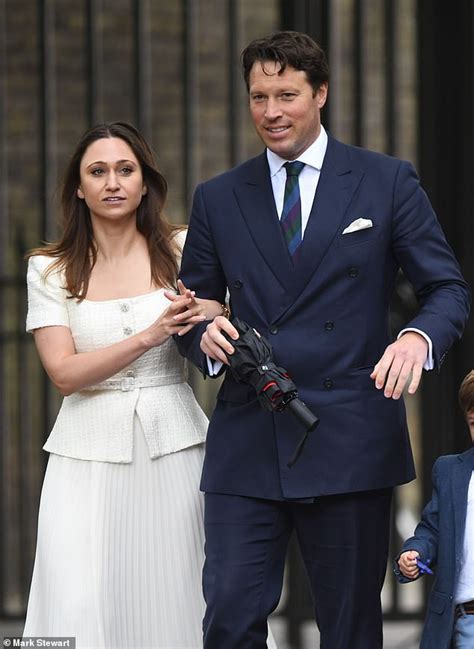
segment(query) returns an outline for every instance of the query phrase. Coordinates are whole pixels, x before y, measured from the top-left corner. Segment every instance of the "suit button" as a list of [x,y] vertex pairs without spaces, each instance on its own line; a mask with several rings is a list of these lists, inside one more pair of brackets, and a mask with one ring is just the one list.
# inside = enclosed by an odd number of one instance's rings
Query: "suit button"
[[333,380],[329,378],[325,378],[323,383],[325,388],[327,389],[331,389],[333,386]]
[[354,267],[352,268],[350,268],[348,272],[349,277],[354,278],[358,276],[358,269]]
[[269,329],[270,333],[274,335],[278,333],[278,327],[276,325],[272,325]]
[[234,281],[234,288],[238,289],[242,288],[243,284],[243,282],[239,279],[238,279]]
[[328,331],[332,331],[334,327],[334,322],[332,321],[327,321],[324,326],[325,330]]

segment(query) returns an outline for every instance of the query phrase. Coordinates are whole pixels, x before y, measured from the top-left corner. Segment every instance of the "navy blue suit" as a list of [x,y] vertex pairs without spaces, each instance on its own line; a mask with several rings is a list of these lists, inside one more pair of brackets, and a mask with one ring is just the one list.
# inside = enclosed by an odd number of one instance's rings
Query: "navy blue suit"
[[[449,649],[454,625],[454,595],[462,554],[466,519],[468,488],[474,467],[474,447],[463,454],[439,457],[434,466],[432,474],[433,488],[432,498],[423,511],[421,521],[416,528],[414,536],[406,541],[400,554],[408,550],[417,550],[422,560],[430,560],[430,564],[435,570],[435,579],[428,604],[427,615],[421,641],[420,649]],[[395,571],[400,582],[405,583],[413,581],[404,577],[399,571],[397,562],[398,556],[395,565]]]
[[[386,399],[368,376],[391,340],[389,325],[389,303],[397,273],[401,266],[414,287],[420,303],[419,313],[407,326],[421,329],[432,339],[435,363],[439,368],[450,346],[461,335],[469,310],[469,292],[425,194],[410,163],[343,144],[330,137],[298,264],[292,266],[275,207],[265,153],[197,187],[180,274],[185,284],[202,296],[223,301],[229,289],[232,313],[253,326],[270,340],[277,364],[287,369],[298,387],[301,399],[321,418],[318,429],[309,436],[300,459],[291,469],[286,466],[302,433],[289,413],[268,414],[260,408],[251,389],[236,382],[227,372],[209,428],[201,487],[208,494],[222,494],[286,503],[323,496],[338,499],[337,495],[387,489],[415,478],[403,402]],[[207,363],[199,347],[202,325],[178,341],[181,351],[207,374]],[[360,217],[372,220],[372,228],[346,234],[342,230]],[[242,635],[235,647],[261,647],[260,640],[244,645]],[[315,531],[299,532],[300,546]],[[347,646],[340,640],[328,643],[328,648]],[[300,527],[291,511],[288,526]],[[327,613],[315,610],[321,625]],[[305,561],[311,573],[309,549]],[[220,645],[209,641],[205,649]],[[387,555],[382,549],[380,566]],[[219,581],[215,574],[207,583]],[[221,504],[226,511],[232,504]],[[215,528],[208,527],[208,538]]]

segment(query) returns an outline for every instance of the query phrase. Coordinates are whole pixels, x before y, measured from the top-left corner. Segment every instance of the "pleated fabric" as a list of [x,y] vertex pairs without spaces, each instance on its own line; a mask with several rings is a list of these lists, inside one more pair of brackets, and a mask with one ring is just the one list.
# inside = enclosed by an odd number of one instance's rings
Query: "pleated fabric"
[[197,649],[202,646],[202,619],[204,611],[201,582],[201,572],[204,559],[203,500],[199,485],[204,449],[202,444],[151,460],[138,417],[134,417],[134,450],[132,464],[122,464],[79,460],[50,454],[42,492],[39,515],[37,549],[24,636],[75,636],[78,648],[126,648]]

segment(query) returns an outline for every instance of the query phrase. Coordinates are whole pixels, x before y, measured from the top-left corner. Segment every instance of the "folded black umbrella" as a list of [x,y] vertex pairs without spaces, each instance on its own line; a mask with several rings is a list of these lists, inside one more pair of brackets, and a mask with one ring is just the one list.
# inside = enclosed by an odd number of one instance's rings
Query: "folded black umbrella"
[[289,468],[293,465],[300,455],[309,433],[315,429],[318,424],[319,420],[298,397],[298,391],[287,371],[274,363],[271,346],[267,340],[245,322],[235,317],[231,322],[239,333],[239,338],[233,341],[224,330],[222,333],[235,349],[235,353],[227,355],[232,373],[239,382],[253,386],[262,407],[266,410],[280,412],[286,410],[290,411],[304,428],[305,433],[295,450],[294,454],[288,463]]

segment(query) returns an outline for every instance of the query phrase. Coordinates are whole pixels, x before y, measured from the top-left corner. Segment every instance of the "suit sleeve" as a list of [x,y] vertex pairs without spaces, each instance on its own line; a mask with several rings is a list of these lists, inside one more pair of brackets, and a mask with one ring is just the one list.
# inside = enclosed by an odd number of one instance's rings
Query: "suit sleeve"
[[[189,226],[183,253],[180,276],[186,286],[195,291],[198,297],[224,302],[227,288],[225,276],[215,249],[212,232],[209,223],[204,197],[203,185],[199,185],[195,192]],[[209,375],[208,365],[206,357],[200,349],[200,341],[208,322],[196,326],[185,336],[175,338],[180,353],[196,365],[205,376]]]
[[398,566],[398,560],[401,554],[409,550],[414,550],[418,552],[422,561],[428,562],[430,566],[436,565],[437,561],[439,534],[439,472],[441,457],[435,463],[433,467],[432,476],[433,490],[431,499],[422,512],[421,520],[415,530],[414,535],[405,542],[401,551],[394,560],[394,571],[400,583],[407,583],[413,581],[403,576],[400,572]]
[[460,338],[469,314],[470,302],[470,291],[462,276],[459,266],[447,241],[426,194],[420,185],[418,177],[412,165],[401,161],[395,183],[393,203],[393,239],[394,252],[398,262],[414,288],[420,305],[419,313],[404,327],[419,329],[426,333],[432,341],[435,366],[439,368],[447,352],[453,343]]

